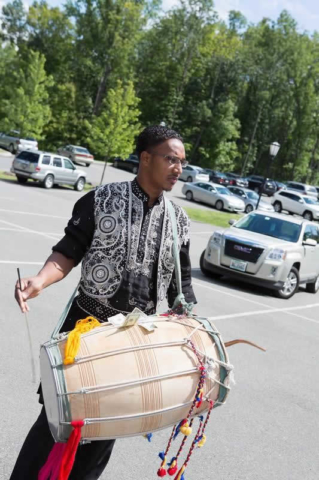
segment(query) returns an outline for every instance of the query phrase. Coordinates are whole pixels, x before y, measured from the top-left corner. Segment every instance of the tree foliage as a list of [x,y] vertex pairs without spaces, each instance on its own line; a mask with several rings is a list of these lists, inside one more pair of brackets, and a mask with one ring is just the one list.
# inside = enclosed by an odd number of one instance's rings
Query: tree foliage
[[99,157],[129,154],[139,127],[164,121],[168,125],[179,130],[184,138],[188,156],[192,163],[242,173],[266,173],[269,160],[269,143],[279,141],[281,148],[273,166],[272,176],[282,180],[293,179],[319,184],[319,35],[299,31],[297,22],[284,10],[276,21],[265,18],[256,25],[249,23],[239,11],[230,11],[228,23],[221,21],[214,9],[212,0],[180,0],[180,4],[167,12],[159,12],[160,0],[69,0],[63,8],[52,8],[43,0],[34,2],[26,12],[22,0],[13,0],[2,8],[0,60],[0,120],[2,128],[21,128],[42,140],[42,147],[53,149],[65,142],[81,144],[88,147]]

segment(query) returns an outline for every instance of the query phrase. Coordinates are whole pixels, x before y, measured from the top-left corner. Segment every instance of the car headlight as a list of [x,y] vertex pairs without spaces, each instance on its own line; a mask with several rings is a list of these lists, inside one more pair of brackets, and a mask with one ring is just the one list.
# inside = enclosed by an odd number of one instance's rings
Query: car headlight
[[211,237],[210,242],[216,245],[219,245],[220,247],[222,240],[222,235],[218,232],[214,232],[213,236]]
[[267,258],[265,259],[275,260],[280,261],[285,260],[287,253],[285,250],[274,248],[276,249],[273,249],[269,252]]

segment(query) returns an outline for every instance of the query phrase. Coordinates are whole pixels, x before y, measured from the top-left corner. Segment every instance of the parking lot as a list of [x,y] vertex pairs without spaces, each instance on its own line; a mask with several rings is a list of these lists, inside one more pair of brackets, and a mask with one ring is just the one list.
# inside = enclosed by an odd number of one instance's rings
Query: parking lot
[[[224,279],[218,281],[205,278],[199,268],[199,258],[213,230],[212,226],[193,222],[191,229],[191,254],[194,289],[197,297],[196,313],[212,318],[225,341],[240,338],[247,339],[267,348],[266,354],[245,345],[237,345],[229,348],[230,359],[235,368],[235,383],[226,405],[213,412],[209,425],[205,447],[196,451],[185,473],[185,480],[302,480],[314,480],[318,478],[319,384],[318,350],[319,334],[319,293],[313,296],[302,289],[288,301],[277,299],[263,289]],[[23,276],[35,275],[50,253],[52,247],[61,237],[75,201],[84,194],[62,187],[46,190],[35,184],[21,185],[0,180],[0,221],[1,329],[0,404],[3,421],[0,443],[0,480],[7,479],[24,438],[40,410],[35,393],[38,385],[32,384],[25,320],[12,297],[18,266]],[[155,433],[150,444],[143,438],[119,440],[115,446],[114,453],[102,479],[124,479],[131,480],[155,478],[160,461],[157,455],[166,445],[170,431]],[[79,266],[61,283],[53,285],[30,303],[31,310],[28,316],[31,328],[35,355],[38,361],[39,345],[47,340],[80,276]],[[106,182],[133,179],[132,174],[108,166],[105,177]],[[90,182],[98,184],[102,171],[102,165],[93,165],[86,170]],[[181,193],[182,182],[178,182],[170,197],[182,206],[190,205]],[[0,170],[8,170],[12,160],[10,156],[0,156]],[[39,374],[37,363],[37,382]]]

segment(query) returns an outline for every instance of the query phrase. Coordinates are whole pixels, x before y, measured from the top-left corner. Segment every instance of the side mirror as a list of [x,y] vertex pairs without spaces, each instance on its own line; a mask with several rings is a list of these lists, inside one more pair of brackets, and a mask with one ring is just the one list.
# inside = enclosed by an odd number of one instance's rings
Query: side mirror
[[313,239],[308,238],[308,240],[307,238],[304,242],[303,240],[303,245],[307,246],[311,246],[313,247],[317,246],[317,241]]
[[304,200],[303,199],[299,199],[298,202],[302,204],[304,203]]
[[236,222],[236,220],[234,219],[230,219],[228,223],[229,223],[230,226],[234,225]]

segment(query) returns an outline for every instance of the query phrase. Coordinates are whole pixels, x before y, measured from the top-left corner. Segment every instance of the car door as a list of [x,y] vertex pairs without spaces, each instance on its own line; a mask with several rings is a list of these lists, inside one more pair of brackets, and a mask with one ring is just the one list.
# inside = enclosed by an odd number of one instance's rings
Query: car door
[[76,177],[75,168],[72,162],[68,159],[67,158],[63,158],[63,171],[62,173],[64,181],[69,184],[74,185],[76,180]]
[[192,186],[193,197],[196,201],[205,202],[205,197],[204,193],[205,193],[203,188],[202,187],[203,184],[201,183],[193,183]]
[[55,179],[56,182],[61,183],[63,182],[63,173],[62,158],[57,156],[56,155],[53,159],[53,165],[52,167]]
[[[303,245],[303,260],[300,267],[300,276],[301,280],[309,278],[313,278],[316,277],[318,268],[318,251],[319,247],[317,243],[317,246],[313,246]],[[318,241],[318,230],[316,225],[307,224],[304,231],[303,238],[303,243],[307,239],[312,239]]]

